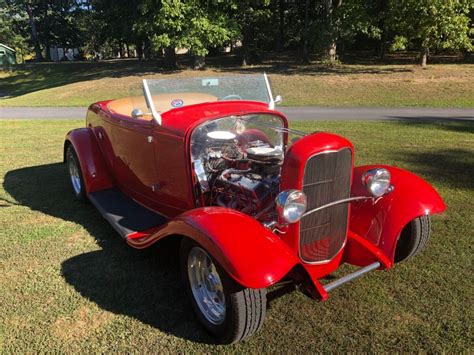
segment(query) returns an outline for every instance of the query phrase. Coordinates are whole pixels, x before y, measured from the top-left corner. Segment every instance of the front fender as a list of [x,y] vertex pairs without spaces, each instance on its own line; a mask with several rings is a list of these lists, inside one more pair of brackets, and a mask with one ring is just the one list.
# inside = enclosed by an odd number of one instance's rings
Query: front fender
[[381,249],[393,262],[396,246],[400,232],[410,221],[423,215],[429,215],[443,212],[446,207],[441,197],[431,185],[421,178],[414,174],[402,169],[390,166],[374,165],[370,166],[362,166],[354,168],[354,177],[351,196],[365,196],[367,192],[362,182],[362,176],[367,170],[379,167],[387,169],[391,175],[391,179],[394,190],[375,202],[368,200],[360,202],[354,202],[351,207],[350,230],[367,239]]
[[[156,241],[170,235],[181,235],[193,239],[209,252],[232,278],[245,287],[252,288],[265,288],[279,281],[298,263],[298,259],[285,243],[273,233],[251,217],[231,209],[220,207],[205,207],[195,209],[181,214],[156,233],[150,238]],[[151,245],[149,240],[146,245]]]
[[113,187],[113,181],[104,160],[102,153],[92,132],[89,128],[78,128],[67,133],[64,145],[64,162],[66,159],[66,150],[71,143],[76,152],[83,175],[85,188],[87,193],[92,193],[92,192]]

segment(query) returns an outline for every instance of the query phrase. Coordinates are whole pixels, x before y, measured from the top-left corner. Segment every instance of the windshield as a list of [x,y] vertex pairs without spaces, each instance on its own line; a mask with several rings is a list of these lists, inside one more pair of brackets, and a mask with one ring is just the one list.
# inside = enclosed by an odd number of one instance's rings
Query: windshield
[[147,80],[148,87],[154,101],[162,99],[169,101],[170,109],[203,102],[209,102],[227,100],[247,100],[268,103],[272,101],[270,88],[267,85],[267,80],[265,74],[259,75],[246,75],[185,78]]
[[197,127],[192,134],[191,147],[193,159],[197,159],[201,153],[202,146],[209,143],[209,134],[212,132],[218,132],[222,134],[222,132],[230,133],[233,138],[234,136],[244,146],[251,144],[256,144],[267,145],[271,147],[277,148],[283,151],[284,145],[283,135],[285,130],[283,120],[279,117],[274,115],[264,114],[254,114],[256,115],[235,116],[225,117],[211,121],[206,122]]

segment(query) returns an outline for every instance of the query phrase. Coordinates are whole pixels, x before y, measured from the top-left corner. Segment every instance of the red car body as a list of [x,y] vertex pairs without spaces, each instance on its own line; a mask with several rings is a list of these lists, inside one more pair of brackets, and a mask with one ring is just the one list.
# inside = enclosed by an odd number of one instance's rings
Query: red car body
[[[165,222],[147,229],[134,231],[124,236],[126,242],[133,248],[146,248],[166,237],[177,236],[189,238],[204,248],[238,284],[250,289],[264,289],[284,279],[290,279],[305,286],[316,299],[326,300],[329,291],[320,280],[345,263],[363,267],[374,265],[376,269],[390,269],[394,264],[398,239],[404,227],[416,218],[445,211],[445,205],[436,191],[420,177],[399,168],[387,166],[354,166],[354,147],[347,139],[333,134],[318,132],[304,136],[287,148],[281,168],[280,190],[293,189],[304,190],[305,168],[311,158],[326,152],[350,151],[350,196],[367,196],[367,189],[363,182],[363,174],[373,168],[386,168],[390,173],[393,190],[381,197],[348,201],[348,223],[344,239],[329,260],[305,261],[301,254],[318,255],[316,248],[330,248],[325,240],[314,242],[307,251],[301,249],[300,239],[302,234],[300,222],[288,224],[280,230],[273,230],[249,215],[233,209],[219,206],[206,206],[196,194],[196,177],[192,166],[190,149],[192,132],[202,123],[233,115],[268,114],[279,117],[287,129],[288,123],[284,115],[263,103],[239,100],[202,103],[176,108],[163,113],[161,126],[154,121],[138,120],[110,109],[109,101],[98,102],[89,107],[86,120],[86,127],[73,130],[67,134],[65,142],[65,158],[68,147],[73,146],[78,158],[87,195],[116,187],[129,198],[165,217]],[[288,134],[284,133],[285,148],[288,142]]]

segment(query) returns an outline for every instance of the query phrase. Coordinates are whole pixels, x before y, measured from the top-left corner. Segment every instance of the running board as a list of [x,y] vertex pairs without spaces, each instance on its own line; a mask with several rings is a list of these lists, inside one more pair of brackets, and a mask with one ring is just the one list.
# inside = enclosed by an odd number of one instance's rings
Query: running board
[[112,188],[91,193],[87,196],[94,206],[99,210],[102,215],[111,225],[124,239],[131,235],[162,225],[168,222],[167,218],[145,207],[124,194],[117,188]]
[[348,282],[356,279],[371,271],[375,270],[381,266],[380,261],[379,263],[378,261],[373,263],[359,269],[352,273],[342,277],[323,286],[324,290],[327,292],[329,292],[338,287]]

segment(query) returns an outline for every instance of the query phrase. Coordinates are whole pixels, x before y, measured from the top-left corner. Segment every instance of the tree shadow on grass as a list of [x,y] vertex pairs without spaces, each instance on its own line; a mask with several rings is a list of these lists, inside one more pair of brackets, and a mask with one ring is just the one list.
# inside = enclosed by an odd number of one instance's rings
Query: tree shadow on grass
[[448,130],[456,132],[469,133],[474,133],[474,115],[454,116],[448,117],[430,116],[426,115],[424,116],[416,115],[410,117],[404,116],[386,116],[386,117],[399,121],[396,123],[400,123],[406,125],[421,127],[426,127],[443,130]]
[[[139,61],[134,59],[111,60],[100,62],[87,62],[33,63],[16,65],[14,74],[1,79],[0,86],[0,98],[12,98],[38,91],[63,86],[69,84],[106,78],[119,78],[127,76],[140,76],[152,74],[177,74],[183,69],[188,69],[192,67],[192,58],[188,55],[181,55],[179,61],[182,69],[170,70],[164,68],[161,60]],[[337,65],[333,66],[320,64],[303,65],[290,55],[286,56],[281,54],[272,59],[267,60],[263,63],[255,66],[240,67],[237,55],[227,55],[207,59],[210,68],[224,73],[241,74],[249,74],[266,72],[270,74],[292,75],[297,74],[305,75],[360,74],[385,74],[399,72],[409,72],[413,69],[405,68],[395,68],[375,66],[356,67],[345,65]],[[195,75],[202,75],[197,71]]]
[[450,186],[452,188],[470,190],[474,190],[474,151],[461,148],[456,149],[442,149],[431,152],[413,152],[400,154],[397,159],[411,163],[411,170],[417,174],[430,177],[430,181]]
[[141,61],[130,59],[132,60],[114,60],[101,62],[41,63],[22,64],[16,65],[14,75],[3,78],[0,84],[0,92],[3,97],[10,98],[16,97],[37,91],[63,86],[69,84],[106,78],[118,78],[128,76],[153,74],[156,73],[174,73],[178,71],[164,69],[160,61]]
[[4,188],[16,202],[5,199],[2,207],[19,204],[52,216],[81,225],[95,238],[101,250],[94,251],[78,255],[62,262],[62,277],[84,297],[91,300],[107,311],[131,317],[167,333],[196,342],[207,343],[213,342],[209,335],[202,328],[195,317],[190,303],[181,284],[178,263],[178,240],[165,240],[154,247],[141,251],[134,250],[126,245],[92,205],[74,200],[64,164],[56,163],[13,170],[5,175],[3,184]]
[[[460,143],[454,148],[444,148],[440,145],[438,149],[431,149],[430,151],[394,152],[394,156],[397,160],[409,163],[411,171],[422,176],[429,176],[429,180],[437,183],[449,185],[450,187],[470,190],[474,189],[474,151],[473,146],[464,146]],[[389,123],[392,125],[399,125],[413,127],[417,127],[432,130],[449,131],[467,134],[474,134],[474,121],[470,121],[462,119],[457,120],[437,119],[433,119],[429,118],[424,120],[400,118],[400,120]],[[452,139],[456,139],[454,135]]]
[[303,65],[296,63],[281,63],[277,62],[275,63],[258,65],[254,66],[242,67],[222,66],[214,68],[224,73],[243,74],[260,74],[264,72],[268,74],[276,74],[289,76],[294,75],[319,76],[338,75],[365,74],[381,74],[404,73],[413,72],[413,70],[408,68],[393,68],[387,67],[383,68],[379,66],[367,67],[355,67],[347,65],[336,65],[314,64]]

